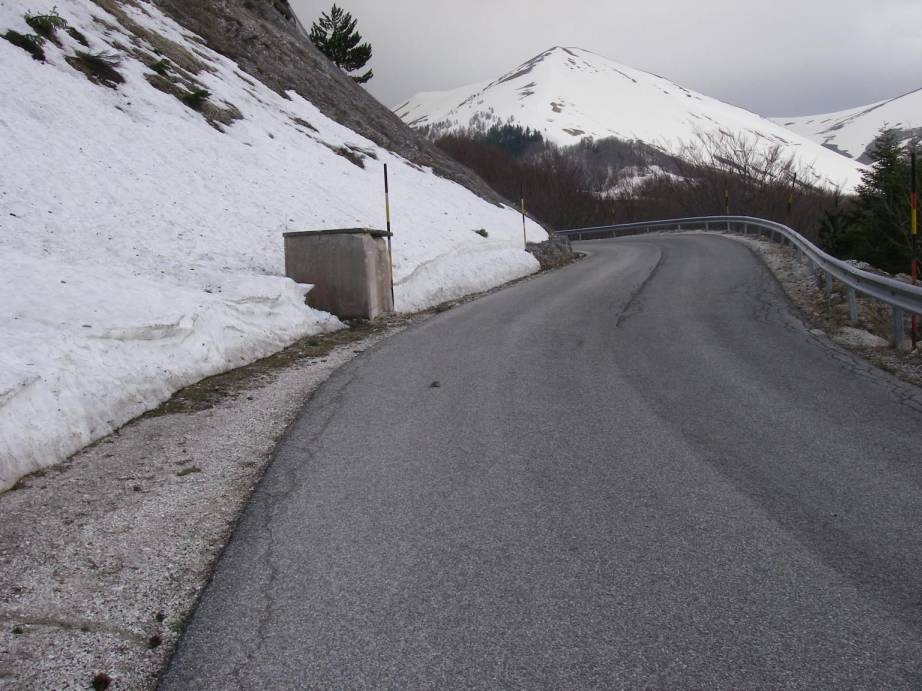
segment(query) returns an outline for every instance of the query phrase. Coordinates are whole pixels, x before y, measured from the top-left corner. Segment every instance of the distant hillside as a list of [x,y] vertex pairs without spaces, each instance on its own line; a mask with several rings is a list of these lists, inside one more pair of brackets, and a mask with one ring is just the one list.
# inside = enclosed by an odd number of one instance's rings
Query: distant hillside
[[[139,0],[69,0],[56,8],[29,0],[5,0],[0,6],[0,121],[4,151],[0,178],[0,420],[0,491],[21,475],[60,460],[199,379],[270,354],[306,335],[343,326],[333,317],[304,305],[308,288],[283,277],[282,233],[287,230],[384,225],[382,165],[391,171],[397,308],[412,311],[535,272],[538,262],[523,250],[521,218],[471,173],[439,152],[333,67],[309,44],[283,1],[223,0],[219,3],[166,0],[157,5]],[[543,240],[545,231],[529,221],[529,238]]]
[[883,127],[896,129],[904,143],[914,136],[922,136],[922,88],[892,99],[835,113],[785,118],[773,118],[774,122],[813,140],[830,149],[866,164],[871,160],[867,153],[868,148]]
[[762,153],[779,146],[783,156],[795,158],[797,165],[813,172],[813,182],[829,187],[853,188],[860,178],[863,165],[832,152],[756,114],[700,94],[658,76],[627,67],[584,49],[557,47],[544,52],[494,80],[442,92],[420,93],[394,109],[407,124],[435,135],[466,129],[485,129],[494,124],[514,123],[540,131],[547,140],[563,145],[574,144],[589,136],[595,140],[612,137],[625,141],[639,141],[678,156],[686,146],[695,146],[699,135],[725,134],[745,141]]

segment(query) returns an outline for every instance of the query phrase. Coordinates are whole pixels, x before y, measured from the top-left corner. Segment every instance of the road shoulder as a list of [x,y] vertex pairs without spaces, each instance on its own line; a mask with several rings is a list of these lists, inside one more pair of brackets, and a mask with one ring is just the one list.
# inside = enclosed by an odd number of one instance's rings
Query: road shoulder
[[25,477],[0,496],[0,689],[91,688],[95,679],[101,689],[153,689],[245,505],[272,458],[275,446],[318,388],[339,368],[389,337],[446,310],[547,273],[542,271],[502,286],[411,315],[398,315],[330,334],[307,337],[273,356],[186,387],[157,409],[143,415],[63,462]]

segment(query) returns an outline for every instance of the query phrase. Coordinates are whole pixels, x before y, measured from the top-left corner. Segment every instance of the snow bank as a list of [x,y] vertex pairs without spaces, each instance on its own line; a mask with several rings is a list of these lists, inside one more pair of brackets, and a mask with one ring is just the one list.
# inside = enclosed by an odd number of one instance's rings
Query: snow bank
[[[489,204],[464,188],[405,161],[329,119],[295,93],[279,96],[203,45],[149,4],[123,7],[133,21],[185,47],[206,65],[194,78],[211,93],[210,102],[233,104],[243,116],[221,131],[175,97],[152,87],[144,77],[152,72],[123,47],[133,45],[153,55],[153,48],[133,38],[117,19],[89,0],[72,0],[58,11],[90,40],[90,50],[119,52],[125,83],[115,90],[91,83],[63,59],[83,47],[61,31],[62,50],[46,42],[47,63],[38,63],[22,50],[0,39],[0,154],[0,262],[0,490],[22,475],[60,460],[200,378],[264,357],[305,335],[341,327],[333,316],[305,307],[306,290],[283,276],[282,233],[288,230],[383,225],[381,165],[388,162],[391,175],[397,305],[400,310],[414,310],[535,272],[538,263],[522,250],[521,220],[514,210]],[[30,33],[22,15],[51,9],[13,0],[0,4],[0,29]],[[529,240],[545,240],[545,231],[529,223]],[[336,152],[347,146],[364,168]],[[472,231],[487,228],[488,239]]]

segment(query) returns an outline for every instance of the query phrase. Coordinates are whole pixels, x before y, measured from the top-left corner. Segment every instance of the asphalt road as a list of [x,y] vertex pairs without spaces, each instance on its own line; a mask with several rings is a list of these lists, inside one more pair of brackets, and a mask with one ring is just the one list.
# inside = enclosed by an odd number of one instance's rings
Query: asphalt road
[[793,687],[920,688],[922,678],[922,395],[809,332],[772,277],[746,246],[714,235],[661,235],[581,244],[593,254],[579,263],[451,310],[385,342],[340,370],[315,396],[280,446],[217,569],[162,683],[162,689],[430,688]]

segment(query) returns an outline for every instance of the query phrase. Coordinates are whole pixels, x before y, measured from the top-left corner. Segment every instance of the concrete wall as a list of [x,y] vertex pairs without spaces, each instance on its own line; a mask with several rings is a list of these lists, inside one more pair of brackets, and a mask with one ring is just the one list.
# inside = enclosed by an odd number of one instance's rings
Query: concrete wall
[[373,319],[385,313],[393,311],[386,240],[382,231],[363,229],[343,229],[339,230],[294,232],[284,234],[286,275],[299,283],[309,283],[315,285],[306,298],[309,305],[346,319],[359,318]]

